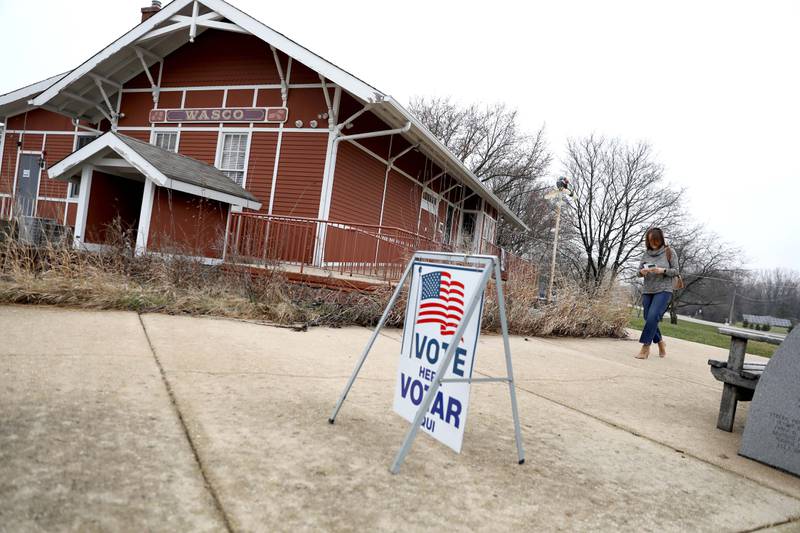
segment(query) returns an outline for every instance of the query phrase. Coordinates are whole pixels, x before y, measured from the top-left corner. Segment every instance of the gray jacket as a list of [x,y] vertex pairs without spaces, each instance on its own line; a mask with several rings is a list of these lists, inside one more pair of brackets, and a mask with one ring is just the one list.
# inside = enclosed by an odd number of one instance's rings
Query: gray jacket
[[664,274],[657,274],[649,273],[644,277],[643,290],[643,294],[653,294],[661,292],[673,292],[673,278],[679,275],[678,256],[674,249],[671,250],[671,261],[667,259],[666,248],[667,247],[663,246],[656,250],[645,250],[640,259],[637,274],[641,278],[640,270],[649,266],[653,266],[666,269]]

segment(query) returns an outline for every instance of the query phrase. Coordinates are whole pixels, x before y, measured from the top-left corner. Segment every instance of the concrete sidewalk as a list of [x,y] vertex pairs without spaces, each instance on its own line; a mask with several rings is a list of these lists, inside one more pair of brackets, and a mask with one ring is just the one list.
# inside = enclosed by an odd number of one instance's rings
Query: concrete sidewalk
[[[517,466],[507,387],[501,384],[474,384],[463,452],[459,456],[421,433],[399,475],[387,471],[408,424],[390,411],[400,332],[382,334],[334,427],[326,420],[370,332],[364,328],[316,329],[304,333],[231,320],[68,310],[37,307],[0,307],[0,530],[225,530],[244,531],[452,529],[469,530],[747,531],[772,526],[787,531],[800,529],[800,480],[736,455],[747,408],[741,409],[732,435],[715,429],[721,387],[711,376],[705,360],[726,357],[725,350],[669,339],[669,357],[634,360],[635,342],[601,339],[511,339],[527,462]],[[499,376],[503,367],[501,338],[482,336],[475,372]]]

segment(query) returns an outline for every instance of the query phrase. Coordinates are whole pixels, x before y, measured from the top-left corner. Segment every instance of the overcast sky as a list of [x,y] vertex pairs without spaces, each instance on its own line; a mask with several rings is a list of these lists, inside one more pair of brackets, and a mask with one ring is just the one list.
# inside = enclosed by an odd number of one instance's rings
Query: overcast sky
[[[652,143],[671,183],[686,188],[693,217],[744,250],[750,268],[800,268],[800,67],[800,1],[616,1],[478,2],[415,0],[389,4],[373,1],[328,1],[276,2],[260,0],[233,0],[234,5],[406,104],[413,95],[450,96],[461,102],[505,102],[519,110],[523,127],[533,132],[545,123],[551,148],[557,157],[551,174],[558,176],[565,138],[594,132],[631,141],[644,139]],[[3,65],[0,94],[77,66],[137,23],[146,0],[0,0],[0,47]]]

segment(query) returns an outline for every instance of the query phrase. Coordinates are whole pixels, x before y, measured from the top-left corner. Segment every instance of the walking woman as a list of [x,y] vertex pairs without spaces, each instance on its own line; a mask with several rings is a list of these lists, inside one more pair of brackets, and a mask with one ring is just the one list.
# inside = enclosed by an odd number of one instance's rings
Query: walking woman
[[642,255],[640,261],[638,275],[644,278],[642,301],[645,323],[639,342],[643,345],[636,359],[645,359],[649,356],[651,343],[658,343],[660,357],[666,357],[666,347],[659,328],[659,323],[671,300],[673,288],[673,278],[679,275],[678,258],[675,252],[666,244],[662,230],[658,228],[652,228],[645,234],[645,241],[646,249]]

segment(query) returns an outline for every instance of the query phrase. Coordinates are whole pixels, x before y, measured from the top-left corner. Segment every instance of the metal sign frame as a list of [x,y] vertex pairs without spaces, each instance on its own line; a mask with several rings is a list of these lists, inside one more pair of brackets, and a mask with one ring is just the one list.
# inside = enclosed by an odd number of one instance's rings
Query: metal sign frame
[[415,417],[389,470],[394,474],[398,472],[415,439],[423,418],[427,413],[441,384],[448,382],[508,382],[519,465],[525,462],[515,390],[506,313],[499,260],[497,256],[461,254],[457,253],[418,251],[412,256],[387,306],[371,336],[328,421],[333,424],[378,335],[383,327],[403,288],[415,261],[440,261],[464,263],[483,267],[479,290],[475,291],[470,300],[466,303],[465,311],[453,338],[461,338],[493,274],[495,281],[504,347],[507,375],[503,377],[467,378],[443,378],[454,356],[458,343],[450,343],[440,363],[433,381],[423,398]]

